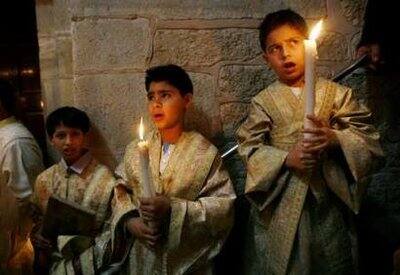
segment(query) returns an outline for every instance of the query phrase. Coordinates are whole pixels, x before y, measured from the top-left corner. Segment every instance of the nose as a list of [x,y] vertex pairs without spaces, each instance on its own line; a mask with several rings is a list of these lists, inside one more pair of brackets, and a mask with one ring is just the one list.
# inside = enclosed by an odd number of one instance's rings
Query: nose
[[161,97],[157,96],[156,95],[150,103],[151,106],[156,107],[162,107],[162,102]]
[[67,133],[65,143],[66,145],[70,145],[72,142],[71,136],[68,134]]
[[283,45],[282,47],[282,51],[281,53],[283,58],[285,59],[290,56],[290,54],[289,47],[287,45]]

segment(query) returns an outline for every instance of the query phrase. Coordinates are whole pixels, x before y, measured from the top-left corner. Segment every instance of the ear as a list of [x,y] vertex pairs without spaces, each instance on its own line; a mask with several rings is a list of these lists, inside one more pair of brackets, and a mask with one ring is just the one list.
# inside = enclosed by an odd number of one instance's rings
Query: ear
[[270,66],[269,57],[268,59],[268,55],[264,50],[262,56],[264,60],[265,61],[267,66]]
[[193,94],[191,93],[186,94],[184,97],[185,107],[186,109],[192,104],[193,98]]
[[54,146],[54,136],[52,136],[47,138],[49,139],[51,145]]

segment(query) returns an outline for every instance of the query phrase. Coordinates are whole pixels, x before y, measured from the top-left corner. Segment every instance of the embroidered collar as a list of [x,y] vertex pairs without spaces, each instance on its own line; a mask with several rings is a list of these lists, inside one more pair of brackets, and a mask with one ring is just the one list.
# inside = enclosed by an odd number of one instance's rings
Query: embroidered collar
[[83,171],[90,163],[93,157],[89,150],[80,158],[74,163],[70,166],[69,167],[63,158],[62,158],[60,162],[60,165],[67,171],[76,173],[80,175]]

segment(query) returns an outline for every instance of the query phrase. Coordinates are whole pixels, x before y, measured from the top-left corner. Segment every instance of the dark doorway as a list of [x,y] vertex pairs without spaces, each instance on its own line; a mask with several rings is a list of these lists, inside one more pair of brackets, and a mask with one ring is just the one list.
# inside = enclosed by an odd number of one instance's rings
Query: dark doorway
[[8,80],[17,88],[21,106],[20,117],[23,122],[36,138],[43,151],[46,156],[46,138],[44,129],[43,110],[40,85],[39,52],[36,23],[35,0],[18,0],[16,1],[5,1],[0,8],[0,78]]

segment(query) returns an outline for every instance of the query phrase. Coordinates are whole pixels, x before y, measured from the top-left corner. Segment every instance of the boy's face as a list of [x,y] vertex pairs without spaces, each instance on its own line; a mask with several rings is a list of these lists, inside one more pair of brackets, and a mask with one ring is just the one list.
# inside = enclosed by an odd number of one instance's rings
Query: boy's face
[[52,144],[62,155],[67,164],[70,165],[77,161],[83,154],[85,150],[86,141],[87,137],[87,134],[82,132],[82,130],[75,128],[67,127],[62,124],[57,126],[55,131],[51,139]]
[[174,128],[178,126],[183,126],[184,119],[184,115],[192,99],[192,94],[187,94],[184,96],[182,96],[177,88],[164,81],[158,82],[151,82],[147,96],[148,98],[148,110],[151,117],[156,126],[160,131]]
[[284,83],[290,86],[302,86],[304,77],[304,35],[298,30],[289,25],[283,25],[270,32],[266,39],[266,49],[264,53],[264,58],[269,66],[274,70],[280,80]]

